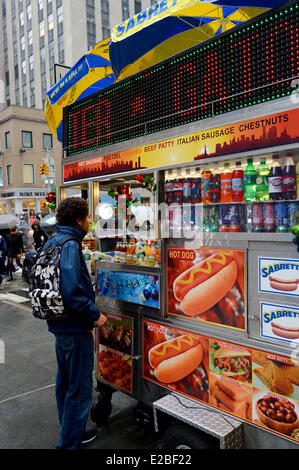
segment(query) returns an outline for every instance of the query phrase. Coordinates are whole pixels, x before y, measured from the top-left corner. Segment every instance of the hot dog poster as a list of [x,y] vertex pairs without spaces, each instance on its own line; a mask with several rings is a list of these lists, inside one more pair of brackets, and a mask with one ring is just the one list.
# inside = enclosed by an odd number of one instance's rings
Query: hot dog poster
[[299,260],[275,258],[267,258],[259,257],[259,270],[258,274],[259,284],[259,292],[265,292],[278,294],[299,297]]
[[215,249],[207,248],[189,249],[173,247],[169,247],[167,253],[167,284],[168,288],[167,307],[168,314],[185,317],[198,321],[203,321],[243,330],[245,330],[245,308],[246,304],[245,293],[245,250]]
[[260,305],[260,314],[261,336],[264,337],[287,343],[294,343],[294,346],[299,344],[299,309],[292,306],[286,306],[261,302]]
[[98,374],[99,378],[127,392],[132,393],[132,319],[128,317],[124,316],[115,315],[104,312],[107,317],[107,322],[99,329],[98,342]]
[[204,403],[216,409],[283,436],[299,443],[299,361],[220,340],[149,321],[143,320],[143,377],[168,389]]

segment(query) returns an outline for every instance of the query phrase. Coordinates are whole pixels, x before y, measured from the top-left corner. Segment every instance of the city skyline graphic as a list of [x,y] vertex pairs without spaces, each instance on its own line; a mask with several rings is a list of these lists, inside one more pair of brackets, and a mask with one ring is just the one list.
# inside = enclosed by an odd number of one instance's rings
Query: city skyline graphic
[[239,138],[235,136],[228,142],[216,143],[214,152],[210,152],[207,145],[205,145],[203,152],[195,157],[194,160],[199,160],[205,158],[210,158],[231,153],[238,153],[244,151],[281,145],[292,143],[299,141],[299,135],[294,137],[290,135],[285,127],[278,136],[278,126],[273,126],[268,129],[265,126],[261,136],[241,134]]

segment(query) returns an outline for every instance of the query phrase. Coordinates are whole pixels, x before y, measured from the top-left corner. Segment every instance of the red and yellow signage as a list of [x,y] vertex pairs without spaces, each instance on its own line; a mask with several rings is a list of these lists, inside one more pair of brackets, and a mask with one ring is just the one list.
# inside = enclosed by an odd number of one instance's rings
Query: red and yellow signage
[[199,160],[218,156],[280,145],[285,145],[299,141],[299,133],[297,123],[299,119],[299,108],[263,117],[193,133],[114,153],[88,159],[64,165],[64,181],[68,182],[105,175],[131,171],[139,171],[143,169],[154,168],[193,162]]
[[143,320],[143,377],[170,390],[202,402],[214,408],[274,433],[281,435],[299,444],[299,362],[286,357],[261,351],[187,331],[154,322]]

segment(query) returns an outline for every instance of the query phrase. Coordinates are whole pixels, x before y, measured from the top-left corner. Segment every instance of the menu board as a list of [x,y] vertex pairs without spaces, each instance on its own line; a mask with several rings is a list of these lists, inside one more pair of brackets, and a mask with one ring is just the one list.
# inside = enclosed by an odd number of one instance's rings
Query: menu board
[[143,377],[168,389],[200,401],[214,408],[299,443],[299,361],[282,356],[261,351],[230,342],[224,341],[154,322],[143,320]]
[[97,274],[97,295],[99,295],[137,304],[159,309],[160,305],[159,298],[159,277],[145,274],[133,273],[98,269]]
[[188,249],[177,247],[167,247],[167,311],[169,315],[174,315],[198,321],[202,321],[222,325],[240,330],[245,330],[245,308],[246,304],[245,281],[245,250],[240,250],[205,248]]
[[132,318],[121,315],[116,315],[104,312],[102,313],[107,317],[107,321],[103,326],[99,328],[98,341],[98,377],[103,380],[123,390],[132,394],[132,357],[133,353],[132,344],[132,340],[133,336],[132,331]]

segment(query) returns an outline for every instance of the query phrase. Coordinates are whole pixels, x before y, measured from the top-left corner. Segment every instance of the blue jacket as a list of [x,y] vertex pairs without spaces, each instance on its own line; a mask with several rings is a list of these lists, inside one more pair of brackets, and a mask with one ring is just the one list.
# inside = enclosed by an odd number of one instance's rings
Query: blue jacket
[[[71,309],[72,315],[64,319],[47,321],[48,325],[49,331],[53,333],[78,333],[92,330],[94,322],[98,320],[100,316],[100,312],[95,305],[95,297],[90,277],[83,256],[81,247],[76,240],[71,240],[62,246],[60,261],[61,283],[61,294],[65,304]],[[43,249],[53,246],[65,238],[72,236],[76,237],[82,241],[87,232],[78,228],[70,226],[61,226],[57,225],[57,232],[53,237],[48,240]]]
[[7,247],[6,242],[3,236],[0,235],[0,258],[2,262],[4,262],[7,255]]

